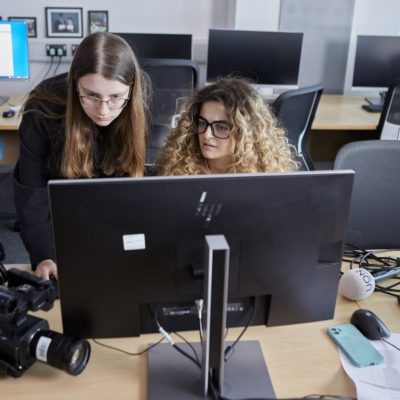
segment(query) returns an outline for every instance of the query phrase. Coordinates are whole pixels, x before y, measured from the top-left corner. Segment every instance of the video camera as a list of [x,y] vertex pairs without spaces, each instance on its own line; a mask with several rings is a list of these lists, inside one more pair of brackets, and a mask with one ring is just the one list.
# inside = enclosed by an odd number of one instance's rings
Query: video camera
[[[86,340],[70,338],[62,334],[49,330],[49,323],[45,320],[26,313],[30,311],[42,310],[47,311],[51,309],[58,292],[56,281],[48,280],[43,280],[28,272],[13,268],[7,271],[0,262],[0,370],[13,377],[19,377],[37,360],[45,363],[74,375],[81,373],[86,366],[90,356],[90,344]],[[7,287],[3,285],[8,281]]]

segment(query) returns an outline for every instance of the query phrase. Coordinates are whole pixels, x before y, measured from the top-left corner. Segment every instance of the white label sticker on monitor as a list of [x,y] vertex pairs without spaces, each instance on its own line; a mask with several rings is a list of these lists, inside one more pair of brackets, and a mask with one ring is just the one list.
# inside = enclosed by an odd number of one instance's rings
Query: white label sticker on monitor
[[145,235],[143,234],[133,234],[129,235],[123,235],[123,246],[125,251],[134,250],[141,250],[146,248],[145,243]]

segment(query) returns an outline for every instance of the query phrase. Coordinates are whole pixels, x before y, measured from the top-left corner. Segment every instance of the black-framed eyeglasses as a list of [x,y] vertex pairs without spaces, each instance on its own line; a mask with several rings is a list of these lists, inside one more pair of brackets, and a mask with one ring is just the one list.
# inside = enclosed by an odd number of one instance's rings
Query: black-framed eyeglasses
[[209,126],[211,130],[213,136],[220,139],[225,139],[229,138],[232,129],[232,125],[225,121],[214,121],[211,123],[201,116],[197,116],[195,119],[196,128],[197,134],[201,134],[205,133]]
[[78,89],[78,93],[82,106],[87,107],[93,107],[93,108],[97,107],[102,103],[106,103],[107,107],[111,110],[117,110],[122,108],[125,107],[130,98],[130,92],[127,98],[121,97],[113,97],[107,100],[103,100],[93,95],[89,95],[81,96],[79,91]]

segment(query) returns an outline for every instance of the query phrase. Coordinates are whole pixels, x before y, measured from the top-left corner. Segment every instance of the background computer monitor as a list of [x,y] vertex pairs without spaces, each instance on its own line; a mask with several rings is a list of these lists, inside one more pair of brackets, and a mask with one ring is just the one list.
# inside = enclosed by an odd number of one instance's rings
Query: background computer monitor
[[357,41],[352,85],[354,89],[387,89],[394,80],[400,77],[400,36],[384,36],[358,35]]
[[29,79],[29,70],[28,34],[26,22],[21,21],[0,21],[0,47],[1,51],[0,60],[0,80],[21,79]]
[[203,297],[203,280],[201,274],[206,234],[224,234],[230,247],[228,326],[244,326],[248,321],[254,300],[256,305],[253,324],[272,325],[300,323],[329,319],[334,315],[344,238],[351,193],[353,173],[340,171],[318,171],[281,174],[251,174],[75,180],[50,181],[49,187],[64,332],[74,337],[108,337],[133,336],[158,330],[153,313],[157,310],[158,319],[167,330],[198,330],[198,321],[195,300]]
[[301,56],[303,33],[254,31],[210,29],[208,43],[207,82],[217,77],[232,74],[249,78],[259,84],[277,86],[285,85],[296,86],[298,82],[299,71]]
[[115,32],[124,39],[125,39],[132,48],[138,58],[160,58],[183,59],[192,59],[192,34],[174,34],[152,33],[121,33]]

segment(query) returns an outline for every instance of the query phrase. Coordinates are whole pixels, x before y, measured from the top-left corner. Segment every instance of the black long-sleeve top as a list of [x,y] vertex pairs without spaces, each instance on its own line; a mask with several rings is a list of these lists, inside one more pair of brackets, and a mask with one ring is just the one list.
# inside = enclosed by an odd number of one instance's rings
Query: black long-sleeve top
[[[61,118],[49,118],[38,112],[42,106],[32,102],[27,105],[25,111],[34,110],[24,114],[19,128],[20,148],[20,156],[14,171],[14,199],[17,212],[21,225],[21,236],[30,256],[33,270],[42,259],[55,259],[47,189],[47,182],[52,179],[65,179],[61,171],[61,164],[65,133],[64,127],[65,105],[55,104],[46,104],[51,110]],[[66,86],[66,73],[55,78],[51,78],[41,83],[48,87],[50,91],[65,99],[67,95]],[[101,146],[106,129],[100,129],[97,136],[98,153],[101,153]],[[103,175],[99,170],[99,176]]]

